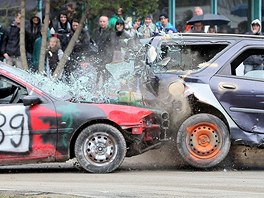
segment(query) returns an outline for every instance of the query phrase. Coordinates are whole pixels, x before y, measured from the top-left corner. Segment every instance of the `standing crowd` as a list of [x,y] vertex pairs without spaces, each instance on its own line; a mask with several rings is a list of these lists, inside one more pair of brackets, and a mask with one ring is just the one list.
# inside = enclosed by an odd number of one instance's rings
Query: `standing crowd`
[[[104,65],[109,63],[124,59],[124,53],[121,49],[129,48],[137,40],[143,38],[149,38],[158,35],[174,33],[179,31],[169,22],[168,14],[163,13],[159,15],[159,19],[155,24],[151,15],[146,16],[142,22],[140,18],[124,17],[123,8],[118,8],[116,12],[112,17],[102,16],[99,17],[98,28],[90,32],[87,28],[83,28],[75,44],[72,52],[64,68],[63,74],[66,78],[76,71],[85,70],[88,64],[81,64],[92,59],[96,60],[95,62],[98,75],[104,78],[108,75]],[[80,17],[77,15],[76,6],[72,3],[68,3],[66,9],[61,11],[58,17],[58,21],[49,20],[49,27],[47,39],[48,45],[46,50],[45,67],[45,74],[52,76],[74,33],[78,29]],[[21,13],[17,12],[14,20],[6,30],[0,29],[0,40],[2,60],[9,64],[18,67],[22,67],[20,53],[20,29]],[[37,16],[33,16],[30,21],[25,30],[25,47],[30,70],[34,72],[38,71],[41,43],[42,39],[41,30],[44,21]],[[204,26],[201,21],[192,25],[185,25],[179,32],[207,33],[216,33],[216,26]],[[249,34],[261,34],[261,22],[257,19],[252,22],[252,32]],[[203,10],[199,7],[195,7],[193,11],[192,15],[203,15]]]

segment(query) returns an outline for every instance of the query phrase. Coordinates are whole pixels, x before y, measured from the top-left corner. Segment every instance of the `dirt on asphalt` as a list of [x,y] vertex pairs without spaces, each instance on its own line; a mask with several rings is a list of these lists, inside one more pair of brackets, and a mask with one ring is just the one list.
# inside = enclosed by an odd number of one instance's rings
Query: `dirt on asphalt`
[[32,192],[10,191],[0,191],[0,198],[83,198],[83,196],[77,196],[61,194],[50,193],[36,192]]

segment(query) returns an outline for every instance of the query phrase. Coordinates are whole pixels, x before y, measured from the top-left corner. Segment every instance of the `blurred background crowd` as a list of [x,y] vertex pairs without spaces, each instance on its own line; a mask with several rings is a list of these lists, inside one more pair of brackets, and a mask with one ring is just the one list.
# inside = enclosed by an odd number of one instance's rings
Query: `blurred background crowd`
[[[197,0],[199,1],[177,1],[175,18],[171,21],[168,12],[169,8],[168,1],[148,0],[150,1],[128,1],[124,0],[123,2],[109,1],[110,2],[98,1],[90,1],[89,5],[85,4],[84,1],[51,1],[51,10],[47,40],[48,42],[45,61],[45,72],[49,75],[53,74],[71,39],[80,24],[80,20],[86,6],[90,6],[89,12],[83,28],[75,44],[70,56],[64,69],[64,75],[69,76],[72,71],[84,66],[80,63],[88,57],[95,59],[99,70],[104,71],[104,68],[99,68],[103,65],[123,58],[122,49],[131,46],[138,39],[179,32],[202,33],[223,33],[246,34],[262,34],[263,25],[260,18],[248,21],[249,11],[249,1],[242,0],[226,1],[219,1],[218,10],[218,14],[227,18],[225,23],[206,24],[202,21],[190,23],[194,17],[210,13],[211,1]],[[1,60],[6,62],[11,65],[21,66],[19,34],[20,30],[21,14],[19,10],[20,4],[16,1],[9,0],[9,1],[2,0],[0,3],[0,33]],[[43,25],[45,9],[45,1],[35,0],[26,0],[26,9],[25,46],[29,67],[34,72],[38,70],[41,43],[42,37],[41,32]]]

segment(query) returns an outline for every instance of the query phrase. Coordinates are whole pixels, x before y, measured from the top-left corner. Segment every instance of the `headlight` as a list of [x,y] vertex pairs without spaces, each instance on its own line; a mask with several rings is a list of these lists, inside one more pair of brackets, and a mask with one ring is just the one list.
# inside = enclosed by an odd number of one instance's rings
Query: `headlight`
[[180,81],[176,81],[169,85],[168,90],[171,95],[175,97],[179,96],[183,94],[185,89],[184,84]]

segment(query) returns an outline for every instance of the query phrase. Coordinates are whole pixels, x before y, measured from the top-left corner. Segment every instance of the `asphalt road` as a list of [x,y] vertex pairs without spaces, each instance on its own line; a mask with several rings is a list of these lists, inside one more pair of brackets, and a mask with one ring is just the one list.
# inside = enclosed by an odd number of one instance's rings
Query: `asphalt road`
[[[116,197],[149,197],[153,198],[158,197],[255,197],[264,197],[264,190],[263,186],[264,178],[264,170],[260,163],[263,150],[254,151],[249,148],[242,147],[240,148],[235,148],[227,160],[214,169],[204,171],[196,170],[185,165],[178,159],[173,158],[173,149],[170,154],[167,147],[165,154],[162,149],[148,152],[142,155],[126,159],[120,168],[112,174],[91,174],[81,172],[74,168],[70,162],[59,164],[50,164],[0,167],[0,197],[29,197],[33,198],[68,197],[89,197],[93,198]],[[253,161],[258,158],[258,168]],[[244,164],[237,164],[244,161]]]

